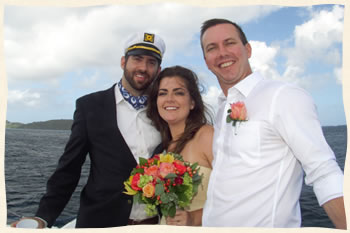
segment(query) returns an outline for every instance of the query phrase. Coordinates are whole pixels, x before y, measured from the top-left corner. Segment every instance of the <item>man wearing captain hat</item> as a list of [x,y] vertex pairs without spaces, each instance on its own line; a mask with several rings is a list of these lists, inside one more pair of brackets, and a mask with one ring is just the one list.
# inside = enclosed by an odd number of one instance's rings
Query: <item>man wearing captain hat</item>
[[[129,176],[131,171],[137,164],[139,157],[149,157],[161,140],[159,133],[151,124],[145,113],[145,109],[147,98],[144,94],[148,87],[161,70],[160,66],[165,50],[164,41],[157,35],[150,33],[137,33],[127,38],[124,49],[125,54],[121,59],[121,67],[124,71],[121,80],[109,89],[89,94],[80,98],[76,102],[76,108],[70,137],[63,154],[59,160],[57,168],[47,183],[47,191],[41,200],[35,217],[25,218],[34,220],[38,228],[51,227],[66,205],[75,189],[79,181],[82,166],[88,153],[91,161],[89,178],[81,193],[80,204],[76,224],[76,228],[89,228],[112,227],[139,224],[158,224],[158,216],[148,217],[144,211],[144,206],[132,202],[132,197],[123,193],[124,189],[123,183]],[[22,220],[10,224],[14,227]]]

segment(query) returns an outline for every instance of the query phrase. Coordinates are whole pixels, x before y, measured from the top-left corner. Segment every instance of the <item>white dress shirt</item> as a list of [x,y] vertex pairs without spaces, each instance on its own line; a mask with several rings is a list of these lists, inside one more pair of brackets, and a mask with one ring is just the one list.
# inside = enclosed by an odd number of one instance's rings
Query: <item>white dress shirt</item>
[[[343,174],[337,163],[333,152],[325,140],[318,118],[315,106],[309,94],[299,87],[277,81],[264,79],[257,73],[253,73],[228,90],[227,99],[222,93],[219,99],[219,108],[214,125],[213,154],[214,152],[213,169],[211,174],[203,216],[203,226],[252,227],[301,227],[301,218],[299,200],[304,172],[306,185],[312,185],[320,206],[329,200],[343,196]],[[247,108],[248,120],[237,124],[235,130],[231,123],[226,123],[227,111],[232,103],[243,100]]]
[[[151,125],[151,121],[146,115],[146,110],[145,108],[137,110],[132,107],[123,97],[120,92],[117,84],[115,87],[115,95],[117,107],[117,119],[118,127],[125,140],[133,155],[137,163],[139,163],[139,157],[150,158],[155,147],[161,142],[161,138],[159,132]],[[137,220],[141,220],[149,218],[144,210],[145,205],[136,203],[133,203],[132,212],[131,210],[130,219]]]

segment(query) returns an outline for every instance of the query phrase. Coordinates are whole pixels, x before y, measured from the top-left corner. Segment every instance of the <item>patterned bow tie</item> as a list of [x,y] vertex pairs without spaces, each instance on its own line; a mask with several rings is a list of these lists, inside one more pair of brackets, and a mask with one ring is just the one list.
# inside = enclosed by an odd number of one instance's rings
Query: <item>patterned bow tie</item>
[[134,96],[129,93],[122,85],[122,82],[121,79],[119,83],[118,81],[118,86],[122,95],[125,100],[129,103],[137,110],[141,109],[142,108],[146,107],[147,103],[147,96],[144,95],[140,96]]

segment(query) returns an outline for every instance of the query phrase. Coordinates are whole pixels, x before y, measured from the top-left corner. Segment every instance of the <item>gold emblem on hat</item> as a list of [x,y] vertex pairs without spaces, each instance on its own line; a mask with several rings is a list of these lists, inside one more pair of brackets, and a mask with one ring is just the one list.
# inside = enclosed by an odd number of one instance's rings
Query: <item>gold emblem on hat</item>
[[144,33],[144,42],[147,42],[154,43],[154,34],[152,34]]

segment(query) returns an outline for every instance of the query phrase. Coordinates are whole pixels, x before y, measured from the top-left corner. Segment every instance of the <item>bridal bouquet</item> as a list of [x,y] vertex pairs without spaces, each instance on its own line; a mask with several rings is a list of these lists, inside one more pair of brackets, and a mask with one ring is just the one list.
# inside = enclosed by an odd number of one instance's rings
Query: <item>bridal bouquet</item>
[[133,196],[135,202],[146,204],[145,210],[148,215],[152,216],[157,214],[157,206],[159,206],[163,216],[168,217],[166,216],[174,217],[176,212],[176,208],[183,208],[189,206],[192,199],[196,194],[202,178],[198,173],[199,171],[199,167],[197,163],[191,164],[184,161],[181,155],[173,153],[168,153],[164,154],[159,154],[149,159],[140,158],[137,167],[132,170],[131,175],[128,180],[124,182],[125,189],[126,189],[125,193]]

